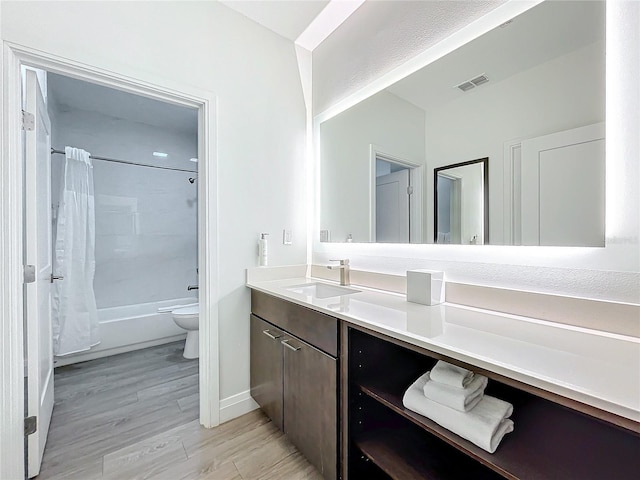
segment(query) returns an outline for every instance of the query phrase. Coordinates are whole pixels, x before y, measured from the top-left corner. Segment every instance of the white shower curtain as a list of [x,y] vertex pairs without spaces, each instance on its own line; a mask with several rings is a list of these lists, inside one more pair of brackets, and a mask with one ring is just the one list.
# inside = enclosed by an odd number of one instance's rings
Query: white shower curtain
[[83,150],[67,146],[58,213],[54,257],[54,274],[64,278],[53,283],[53,336],[54,354],[59,356],[84,351],[99,343],[98,318],[93,284],[95,269],[95,219],[93,169],[89,153]]

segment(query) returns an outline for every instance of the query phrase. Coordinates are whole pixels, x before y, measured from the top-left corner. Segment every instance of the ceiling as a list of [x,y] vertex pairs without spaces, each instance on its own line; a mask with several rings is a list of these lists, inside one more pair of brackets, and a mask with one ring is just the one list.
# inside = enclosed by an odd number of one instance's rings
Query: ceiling
[[283,0],[279,1],[267,0],[220,0],[221,3],[280,35],[292,41],[296,40],[322,10],[329,4],[329,0]]
[[52,73],[47,73],[47,87],[49,99],[58,110],[75,109],[102,113],[101,114],[168,129],[193,134],[197,132],[197,110],[160,101],[83,81]]
[[485,73],[491,85],[518,73],[587,45],[604,40],[605,30],[605,2],[584,1],[580,2],[545,2],[520,15],[507,24],[491,31],[391,86],[386,90],[425,110],[432,109],[466,95],[473,94],[474,90],[464,93],[454,86]]

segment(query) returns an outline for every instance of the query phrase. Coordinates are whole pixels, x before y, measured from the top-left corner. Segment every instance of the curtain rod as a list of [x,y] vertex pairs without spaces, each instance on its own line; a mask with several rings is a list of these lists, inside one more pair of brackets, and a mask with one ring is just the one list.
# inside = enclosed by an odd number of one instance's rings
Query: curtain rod
[[[90,155],[90,159],[99,160],[131,165],[160,169],[192,173],[198,173],[197,171],[185,169],[176,168],[160,166],[144,164],[137,163],[129,161],[109,158]],[[66,152],[61,150],[51,148],[51,154],[59,154],[66,155]]]

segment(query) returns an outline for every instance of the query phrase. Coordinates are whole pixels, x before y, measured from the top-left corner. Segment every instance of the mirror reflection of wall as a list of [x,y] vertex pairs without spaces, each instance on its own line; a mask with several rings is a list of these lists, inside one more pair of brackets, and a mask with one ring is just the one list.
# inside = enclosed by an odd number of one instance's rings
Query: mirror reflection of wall
[[[484,243],[487,236],[491,244],[604,246],[604,163],[605,69],[604,51],[605,11],[603,1],[552,2],[546,1],[325,122],[320,125],[321,177],[320,228],[331,230],[333,241],[342,242],[351,231],[355,242],[377,241],[371,211],[371,144],[423,167],[423,177],[416,180],[424,190],[420,233],[409,241],[437,242],[438,230],[434,226],[434,169],[476,158],[489,157],[488,225],[480,232],[460,232],[460,244]],[[531,147],[554,135],[565,136],[563,148],[541,149],[531,155]],[[583,128],[590,129],[592,136],[587,140],[577,139],[576,132]],[[591,145],[589,153],[579,151],[585,142]],[[543,172],[541,177],[531,176],[533,170]],[[589,179],[586,185],[581,180],[585,174]]]

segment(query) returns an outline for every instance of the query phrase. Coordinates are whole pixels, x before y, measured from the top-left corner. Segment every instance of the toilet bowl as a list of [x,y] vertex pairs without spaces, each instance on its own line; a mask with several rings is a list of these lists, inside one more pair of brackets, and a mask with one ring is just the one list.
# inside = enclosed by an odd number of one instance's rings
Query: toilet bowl
[[187,335],[183,354],[184,358],[190,359],[199,358],[199,305],[193,305],[172,310],[172,316],[175,323],[180,327],[187,331]]

